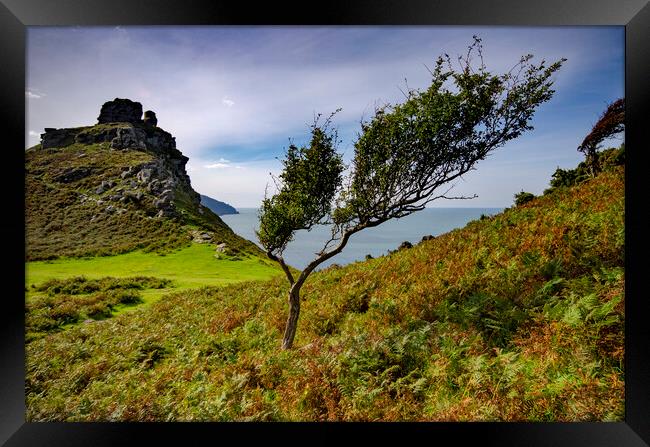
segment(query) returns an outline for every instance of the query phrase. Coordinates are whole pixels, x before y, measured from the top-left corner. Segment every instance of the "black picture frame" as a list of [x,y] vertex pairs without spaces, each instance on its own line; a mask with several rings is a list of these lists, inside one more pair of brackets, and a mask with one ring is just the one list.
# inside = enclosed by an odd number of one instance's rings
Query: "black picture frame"
[[[644,206],[642,155],[648,144],[643,122],[650,116],[650,102],[647,85],[650,63],[650,6],[646,0],[482,0],[365,0],[325,2],[311,5],[273,2],[253,3],[200,0],[173,1],[169,0],[0,0],[0,79],[3,152],[3,171],[0,177],[3,202],[0,226],[3,236],[5,274],[0,329],[0,442],[8,446],[67,445],[149,445],[160,442],[184,444],[224,442],[233,435],[242,443],[255,436],[266,442],[286,436],[300,442],[326,441],[362,431],[366,445],[373,438],[387,442],[411,441],[412,437],[420,437],[428,443],[462,443],[470,439],[483,445],[647,446],[650,442],[650,327],[645,321],[649,305],[642,283],[645,257],[647,216]],[[286,424],[188,423],[25,423],[24,304],[25,245],[24,189],[25,93],[25,59],[26,27],[45,25],[209,25],[469,25],[558,26],[616,25],[625,26],[626,44],[625,94],[626,98],[626,285],[626,384],[625,421],[618,423],[378,423]]]

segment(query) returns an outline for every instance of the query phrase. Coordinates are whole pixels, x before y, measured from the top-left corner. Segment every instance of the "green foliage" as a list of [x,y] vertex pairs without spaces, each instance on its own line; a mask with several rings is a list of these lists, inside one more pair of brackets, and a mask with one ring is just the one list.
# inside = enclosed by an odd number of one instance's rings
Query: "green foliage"
[[594,126],[589,134],[585,138],[578,148],[578,151],[583,152],[586,158],[585,163],[588,168],[590,175],[597,175],[602,169],[597,152],[602,141],[624,131],[625,127],[625,99],[621,98],[608,105],[606,109],[601,115],[598,121]]
[[456,323],[467,328],[471,326],[481,333],[486,343],[491,346],[506,347],[519,326],[528,316],[525,311],[516,303],[509,299],[478,292],[466,299],[450,298],[444,301],[438,306],[437,313],[439,319]]
[[[354,216],[363,223],[403,216],[424,208],[425,203],[446,196],[436,194],[441,187],[467,172],[494,150],[532,128],[529,123],[537,107],[551,98],[553,94],[551,77],[561,66],[564,59],[547,66],[544,60],[538,66],[530,63],[531,55],[522,57],[518,65],[520,74],[515,76],[512,71],[498,76],[488,72],[482,62],[482,47],[477,37],[469,49],[466,58],[460,57],[461,69],[456,72],[448,57],[439,57],[431,74],[431,85],[425,91],[409,90],[405,103],[380,107],[371,120],[362,124],[362,133],[356,144],[348,206],[354,210]],[[481,58],[481,65],[472,67],[472,57],[475,50]]]
[[625,404],[624,343],[624,170],[619,166],[585,182],[483,220],[476,220],[462,228],[380,258],[316,272],[303,289],[302,311],[307,323],[297,336],[295,350],[278,351],[277,341],[286,320],[286,291],[281,278],[179,291],[135,311],[86,324],[79,324],[31,341],[26,347],[26,418],[30,421],[571,421],[623,421]]
[[283,164],[283,171],[280,175],[280,189],[278,193],[263,200],[260,212],[260,225],[257,235],[261,244],[270,252],[282,253],[296,230],[309,229],[323,221],[331,212],[331,203],[339,187],[344,166],[341,155],[336,152],[336,132],[329,131],[329,118],[324,126],[319,126],[316,120],[311,129],[311,140],[308,147],[289,146]]
[[520,192],[515,194],[514,198],[515,200],[515,204],[516,206],[520,206],[529,202],[535,198],[535,195],[531,193],[522,191]]
[[106,277],[98,279],[87,279],[84,275],[66,279],[51,279],[41,284],[34,287],[35,291],[40,292],[45,292],[50,296],[61,294],[75,295],[92,293],[98,291],[104,291],[116,289],[159,289],[168,287],[172,284],[170,280],[162,278],[137,276],[128,278],[120,278]]
[[[565,170],[558,167],[552,175],[550,182],[550,187],[544,191],[545,195],[550,193],[558,189],[574,186],[587,180],[592,177],[590,165],[586,162],[582,162],[574,169],[569,169]],[[619,166],[625,165],[625,147],[623,143],[619,148],[609,148],[599,152],[595,152],[591,155],[595,160],[601,171],[609,171]]]
[[[38,145],[25,151],[25,170],[26,257],[28,261],[55,259],[63,257],[108,256],[139,250],[158,253],[167,253],[190,245],[189,229],[198,229],[211,232],[230,247],[258,256],[262,254],[256,245],[237,236],[215,215],[207,209],[201,209],[188,195],[187,191],[176,190],[175,203],[179,215],[174,218],[154,217],[158,211],[154,205],[155,196],[131,177],[121,177],[125,170],[152,162],[158,155],[146,151],[134,150],[117,151],[109,149],[108,143],[72,143],[62,148],[43,149]],[[142,199],[120,201],[106,200],[119,190],[140,192]],[[102,124],[79,129],[91,142],[95,133],[105,132],[115,124]],[[113,185],[102,195],[97,194],[96,189],[103,181]]]
[[79,322],[85,318],[98,319],[110,317],[113,311],[117,305],[134,305],[142,302],[142,297],[138,291],[146,289],[159,289],[171,286],[171,281],[163,278],[147,277],[116,278],[108,277],[92,280],[80,276],[64,280],[53,279],[34,287],[35,294],[27,299],[25,319],[26,323],[27,342],[45,333],[60,330],[65,325]]
[[[329,132],[331,115],[322,128],[316,121],[312,127],[312,140],[309,148],[290,147],[283,162],[284,166],[278,194],[264,199],[259,216],[260,226],[258,237],[268,256],[281,264],[291,286],[290,313],[282,345],[286,349],[292,345],[300,309],[299,302],[300,290],[308,276],[319,264],[341,252],[352,234],[367,228],[377,226],[393,218],[400,218],[425,208],[426,204],[437,199],[468,198],[447,196],[450,183],[471,170],[492,151],[532,128],[530,122],[538,106],[550,100],[554,93],[551,77],[563,64],[565,58],[549,65],[543,60],[537,65],[530,62],[532,55],[524,56],[508,73],[497,75],[488,72],[483,62],[481,40],[475,36],[466,56],[459,56],[460,70],[454,68],[449,57],[439,57],[431,74],[431,84],[424,90],[409,90],[404,103],[379,107],[370,120],[361,123],[361,132],[356,142],[351,173],[345,186],[342,175],[344,167],[341,156],[335,149],[336,135]],[[295,281],[285,265],[281,255],[297,230],[310,229],[317,224],[331,224],[331,237]],[[481,62],[477,67],[471,60],[477,53]]]

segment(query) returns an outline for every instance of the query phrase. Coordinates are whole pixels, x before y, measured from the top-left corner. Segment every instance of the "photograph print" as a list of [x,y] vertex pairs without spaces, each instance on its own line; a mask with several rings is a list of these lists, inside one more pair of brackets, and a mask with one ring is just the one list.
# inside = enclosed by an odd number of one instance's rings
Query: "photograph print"
[[625,420],[625,28],[621,26],[558,27],[454,26],[31,26],[26,29],[25,266],[25,397],[27,422],[240,421],[604,422]]

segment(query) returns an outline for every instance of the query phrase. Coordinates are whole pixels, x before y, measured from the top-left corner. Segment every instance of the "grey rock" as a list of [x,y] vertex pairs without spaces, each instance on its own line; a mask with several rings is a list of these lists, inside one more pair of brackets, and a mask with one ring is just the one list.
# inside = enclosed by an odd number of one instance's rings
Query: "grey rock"
[[144,111],[144,115],[143,122],[154,127],[157,126],[157,120],[156,116],[154,112],[150,110]]
[[154,202],[154,207],[155,207],[159,209],[166,209],[171,207],[171,200],[167,198],[164,198],[160,199],[156,199]]
[[148,183],[146,187],[149,192],[156,194],[160,191],[161,187],[161,185],[159,181],[155,179]]
[[165,189],[159,196],[159,198],[170,201],[173,199],[174,195],[174,191],[171,189]]
[[111,142],[110,148],[120,150],[129,149],[138,149],[142,150],[146,149],[146,145],[145,141],[146,137],[144,130],[131,126],[126,127],[117,128],[116,135]]
[[173,210],[167,209],[162,209],[157,213],[156,217],[160,218],[161,217],[170,217],[174,216],[174,214]]
[[98,123],[126,122],[133,123],[138,123],[142,122],[141,118],[142,114],[142,107],[141,103],[132,101],[128,99],[115,98],[113,101],[109,101],[103,104],[98,119]]
[[60,129],[46,128],[45,133],[41,134],[41,145],[42,149],[54,148],[63,147],[67,146],[71,144],[75,141],[75,136],[78,131],[74,129]]
[[69,168],[65,169],[62,173],[54,178],[55,181],[62,183],[71,183],[82,179],[92,174],[93,169],[89,167],[80,167],[76,168]]
[[140,170],[137,175],[137,178],[139,182],[144,183],[148,183],[151,179],[154,172],[152,168],[147,168]]

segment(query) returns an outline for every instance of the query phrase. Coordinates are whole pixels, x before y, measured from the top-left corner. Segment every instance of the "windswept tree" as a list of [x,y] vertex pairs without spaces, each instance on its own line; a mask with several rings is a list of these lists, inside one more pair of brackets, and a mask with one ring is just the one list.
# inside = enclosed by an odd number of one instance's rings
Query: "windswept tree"
[[586,158],[585,161],[593,177],[600,172],[601,168],[597,151],[604,140],[624,131],[625,127],[625,101],[623,97],[611,103],[610,103],[590,132],[578,147],[578,151],[583,152]]
[[[531,63],[532,55],[523,56],[508,72],[498,75],[488,72],[483,61],[481,41],[476,35],[466,54],[458,57],[456,69],[448,55],[438,58],[431,72],[431,84],[424,90],[408,89],[404,103],[378,107],[370,119],[362,122],[349,172],[346,176],[342,157],[337,151],[337,134],[331,123],[332,115],[321,125],[318,118],[311,128],[311,140],[307,147],[290,146],[283,161],[283,170],[276,182],[277,193],[264,199],[260,212],[258,237],[269,258],[279,263],[289,282],[289,312],[282,343],[284,350],[292,347],[300,312],[300,291],[309,275],[321,264],[342,251],[353,234],[395,218],[400,218],[425,208],[428,203],[438,199],[466,199],[471,197],[455,197],[448,195],[455,180],[471,170],[492,151],[532,128],[530,122],[537,107],[553,96],[551,76],[562,66],[563,59],[549,65],[543,60],[538,64]],[[310,230],[316,225],[330,225],[331,237],[305,268],[294,275],[281,256],[297,230]]]

